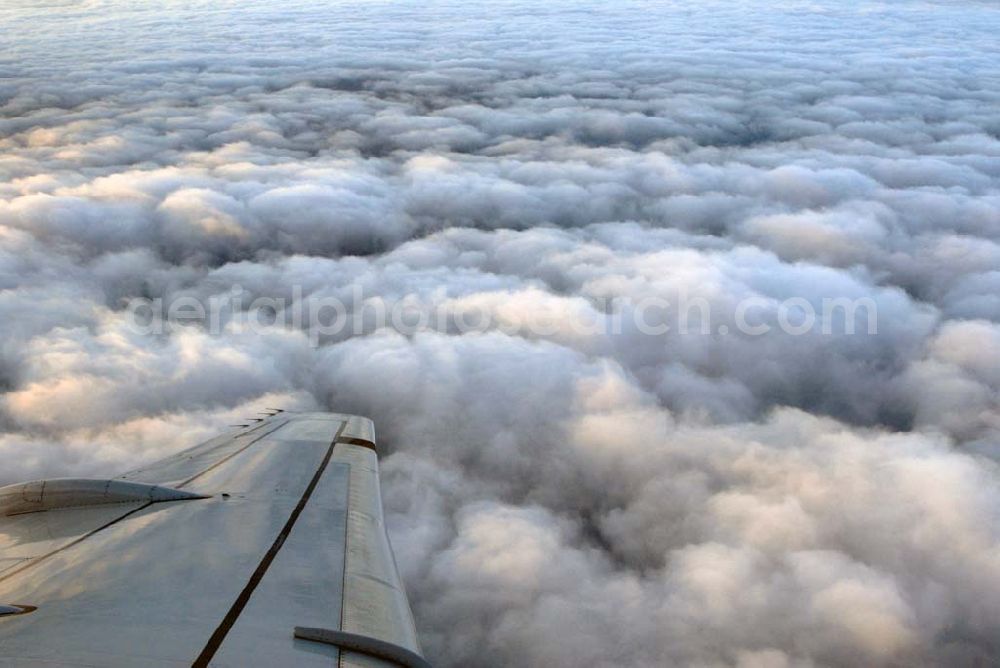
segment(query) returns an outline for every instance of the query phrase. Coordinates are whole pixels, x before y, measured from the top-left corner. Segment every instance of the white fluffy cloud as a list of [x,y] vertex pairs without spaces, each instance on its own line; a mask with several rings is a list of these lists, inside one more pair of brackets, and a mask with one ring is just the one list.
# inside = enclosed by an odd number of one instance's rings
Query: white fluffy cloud
[[[459,4],[186,2],[153,6],[98,0],[0,9],[0,333],[0,483],[51,475],[112,473],[196,442],[262,405],[370,414],[380,431],[388,520],[428,655],[441,666],[813,666],[972,665],[1000,658],[1000,366],[1000,70],[993,47],[1000,11],[984,2],[710,2],[495,4],[481,11]],[[153,337],[130,329],[124,306],[133,297],[208,301],[240,286],[247,300],[362,296],[345,331],[313,338],[303,327],[248,329],[227,309],[217,330],[186,326]],[[732,327],[732,313],[749,298],[757,321],[775,326],[790,298],[818,310],[829,299],[867,300],[877,311],[878,333],[810,330],[745,336]],[[616,329],[607,306],[691,297],[714,327],[650,336],[629,319]],[[370,313],[398,304],[452,324],[416,333],[377,326]],[[491,326],[463,334],[455,319],[485,317]]]

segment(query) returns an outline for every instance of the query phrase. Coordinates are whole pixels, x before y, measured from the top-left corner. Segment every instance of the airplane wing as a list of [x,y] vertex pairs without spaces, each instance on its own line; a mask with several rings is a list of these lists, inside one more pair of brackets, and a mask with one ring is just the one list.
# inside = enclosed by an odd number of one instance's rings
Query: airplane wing
[[367,418],[329,413],[279,413],[233,434],[222,436],[156,463],[110,480],[58,479],[0,487],[0,664],[7,666],[81,667],[250,666],[426,667],[383,522],[373,424]]

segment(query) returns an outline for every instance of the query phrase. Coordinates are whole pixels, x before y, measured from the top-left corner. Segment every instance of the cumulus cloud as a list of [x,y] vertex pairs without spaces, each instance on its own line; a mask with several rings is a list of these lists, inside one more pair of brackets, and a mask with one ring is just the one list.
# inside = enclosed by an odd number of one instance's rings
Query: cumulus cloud
[[[370,414],[380,431],[387,519],[428,657],[441,666],[733,666],[741,668],[988,664],[1000,658],[1000,139],[995,41],[1000,15],[988,2],[895,2],[501,3],[481,12],[458,4],[200,3],[152,7],[98,1],[1,8],[0,162],[0,484],[42,476],[114,473],[202,440],[262,405]],[[196,324],[146,334],[130,319],[130,300],[207,303],[227,296],[217,327]],[[347,305],[344,328],[316,333],[305,323],[276,320],[290,306],[334,298]],[[376,317],[395,308],[441,326],[412,328]],[[747,333],[737,314],[767,331]]]

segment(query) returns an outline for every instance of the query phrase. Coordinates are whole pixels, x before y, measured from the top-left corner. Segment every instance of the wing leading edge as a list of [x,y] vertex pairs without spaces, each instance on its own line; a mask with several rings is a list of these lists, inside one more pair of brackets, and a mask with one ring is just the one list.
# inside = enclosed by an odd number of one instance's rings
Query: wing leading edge
[[[123,497],[0,516],[0,604],[34,609],[26,614],[0,615],[0,658],[5,666],[223,666],[278,665],[351,667],[400,666],[425,667],[409,607],[384,527],[373,424],[365,417],[321,413],[299,414],[281,413],[231,435],[222,436],[109,482],[108,489],[171,489],[184,496],[173,500]],[[54,488],[91,489],[99,481],[52,483]]]

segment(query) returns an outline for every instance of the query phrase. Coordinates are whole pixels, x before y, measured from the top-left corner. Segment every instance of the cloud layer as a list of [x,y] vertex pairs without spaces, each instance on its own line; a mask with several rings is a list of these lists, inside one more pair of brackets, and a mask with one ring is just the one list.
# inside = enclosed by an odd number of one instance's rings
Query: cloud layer
[[[115,472],[197,441],[263,405],[369,414],[379,428],[388,522],[428,656],[441,666],[818,666],[969,665],[1000,660],[1000,67],[994,45],[1000,12],[988,2],[912,2],[498,3],[476,11],[459,3],[176,3],[134,6],[112,0],[0,9],[0,328],[0,484],[43,476]],[[359,285],[370,308],[406,302],[459,315],[488,314],[494,326],[476,332],[364,330],[311,340],[300,328],[183,327],[154,337],[130,329],[124,308],[130,298],[219,297],[238,285],[251,298],[346,297]],[[774,322],[785,300],[866,299],[877,307],[878,333],[663,333],[581,327],[605,320],[607,299],[631,303],[696,297],[719,323],[749,298],[763,322]]]

